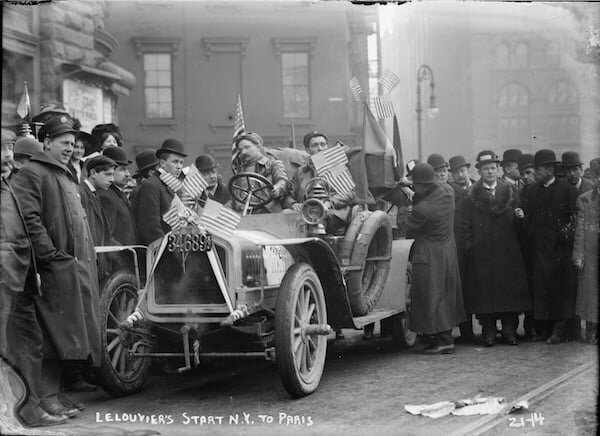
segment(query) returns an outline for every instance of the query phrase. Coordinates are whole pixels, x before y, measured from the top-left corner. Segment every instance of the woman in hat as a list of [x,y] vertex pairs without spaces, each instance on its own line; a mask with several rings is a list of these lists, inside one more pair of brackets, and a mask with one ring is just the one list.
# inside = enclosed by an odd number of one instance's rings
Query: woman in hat
[[[237,151],[234,173],[246,172],[255,173],[263,176],[270,180],[273,186],[270,195],[275,201],[253,211],[255,213],[279,212],[282,210],[281,201],[287,190],[288,178],[284,165],[281,161],[266,156],[264,150],[263,140],[258,134],[250,132],[246,132],[237,136],[234,141]],[[233,208],[239,211],[244,207],[233,200]]]
[[118,127],[112,123],[107,124],[100,124],[95,126],[92,131],[92,136],[94,136],[100,145],[101,150],[104,150],[109,147],[122,147],[122,135]]
[[412,174],[415,191],[413,210],[405,217],[406,237],[415,239],[412,250],[411,261],[413,268],[413,285],[411,291],[411,301],[410,324],[411,330],[426,335],[433,336],[433,342],[423,350],[428,354],[454,354],[454,344],[452,333],[454,327],[465,320],[465,318],[453,230],[454,208],[455,208],[453,194],[434,181],[434,170],[431,165],[423,163],[415,166]]

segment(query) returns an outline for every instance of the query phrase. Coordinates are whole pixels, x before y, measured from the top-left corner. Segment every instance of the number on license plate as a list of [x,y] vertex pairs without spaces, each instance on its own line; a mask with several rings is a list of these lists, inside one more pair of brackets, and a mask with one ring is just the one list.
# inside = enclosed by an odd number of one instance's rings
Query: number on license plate
[[198,233],[173,233],[168,236],[167,244],[167,250],[170,252],[178,251],[183,252],[199,252],[210,251],[212,247],[212,239],[211,235]]

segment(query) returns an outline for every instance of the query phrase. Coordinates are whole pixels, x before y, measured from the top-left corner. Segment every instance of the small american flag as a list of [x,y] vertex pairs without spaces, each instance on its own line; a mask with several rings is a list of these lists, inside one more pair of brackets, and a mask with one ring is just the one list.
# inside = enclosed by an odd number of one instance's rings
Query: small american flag
[[339,145],[334,145],[334,146],[311,156],[311,159],[318,175],[322,175],[326,172],[338,166],[346,165],[348,162],[347,156],[343,148]]
[[362,100],[361,96],[363,93],[362,89],[356,77],[357,76],[353,76],[349,83],[350,88],[352,93],[355,100],[360,102]]
[[[241,96],[239,93],[237,97],[236,108],[236,112],[235,116],[234,125],[233,140],[239,135],[245,132],[246,130],[245,124],[242,107]],[[237,158],[238,154],[237,149],[235,143],[232,143],[232,147],[231,151],[232,155],[231,159],[232,169]]]
[[183,185],[183,189],[187,195],[188,195],[193,199],[198,198],[208,186],[208,184],[205,179],[204,179],[195,165],[191,165],[189,170],[184,180]]
[[216,201],[209,199],[207,200],[199,220],[200,224],[204,226],[208,232],[219,234],[226,237],[230,237],[237,227],[241,219],[240,215]]
[[355,184],[349,171],[347,167],[343,166],[338,166],[327,172],[322,176],[336,192],[336,193],[341,194],[354,190]]
[[191,218],[193,214],[182,202],[176,194],[173,199],[167,212],[163,216],[163,221],[168,224],[171,228],[171,230],[176,230],[182,227],[187,223],[189,218]]
[[172,174],[168,173],[162,168],[158,170],[159,172],[159,177],[172,191],[176,193],[180,191],[183,186],[183,182]]
[[374,97],[372,100],[372,110],[375,116],[378,120],[392,118],[394,115],[394,111],[392,103],[388,101],[384,101],[379,97]]
[[385,93],[390,93],[400,82],[399,77],[394,73],[388,70],[384,72],[384,73],[378,80],[386,91]]

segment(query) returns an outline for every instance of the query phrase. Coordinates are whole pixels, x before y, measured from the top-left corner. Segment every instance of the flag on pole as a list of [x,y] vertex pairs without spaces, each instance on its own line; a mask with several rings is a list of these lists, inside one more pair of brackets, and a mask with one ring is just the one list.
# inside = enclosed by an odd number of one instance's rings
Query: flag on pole
[[360,102],[362,99],[361,95],[362,97],[363,92],[361,87],[356,76],[353,76],[349,83],[350,88],[352,93],[355,100]]
[[164,222],[170,226],[173,231],[177,230],[182,227],[186,225],[189,219],[193,216],[193,212],[184,205],[177,195],[175,195],[171,203],[169,208],[162,218]]
[[394,116],[394,112],[392,104],[390,101],[385,101],[379,97],[374,97],[372,100],[372,105],[374,114],[378,120],[391,118]]
[[23,120],[30,116],[31,108],[30,100],[27,86],[27,82],[24,82],[24,89],[19,102],[16,109],[17,113]]
[[317,172],[317,174],[322,175],[326,172],[329,171],[338,166],[346,165],[348,162],[347,156],[343,148],[338,144],[332,147],[311,156],[310,157]]
[[210,199],[207,200],[199,220],[200,224],[204,226],[208,232],[219,234],[226,237],[230,237],[237,227],[241,220],[241,216],[232,210],[226,207],[220,203]]
[[166,172],[164,169],[160,168],[158,171],[159,173],[159,177],[172,191],[176,193],[180,191],[183,186],[183,182],[172,174]]
[[394,186],[394,157],[395,153],[393,145],[386,136],[378,122],[366,103],[364,103],[363,124],[363,150],[365,154],[365,161],[369,188],[389,188]]
[[325,173],[323,177],[332,188],[339,194],[344,194],[353,190],[356,186],[348,169],[345,165],[343,166],[340,165]]
[[193,163],[189,168],[183,183],[183,189],[191,198],[195,199],[199,197],[208,186],[207,182],[202,176],[196,166]]
[[384,89],[386,94],[391,92],[400,82],[400,80],[396,74],[388,70],[386,70],[382,76],[378,80]]
[[393,146],[395,153],[395,160],[394,177],[397,182],[404,177],[404,169],[403,156],[401,144],[401,141],[397,117],[394,113],[393,120]]
[[[243,114],[241,96],[239,93],[237,97],[236,108],[236,112],[234,121],[234,125],[233,140],[239,135],[245,132],[246,130],[245,122]],[[232,147],[231,154],[232,152],[231,163],[233,169],[235,161],[238,155],[237,150],[235,143],[232,143]]]

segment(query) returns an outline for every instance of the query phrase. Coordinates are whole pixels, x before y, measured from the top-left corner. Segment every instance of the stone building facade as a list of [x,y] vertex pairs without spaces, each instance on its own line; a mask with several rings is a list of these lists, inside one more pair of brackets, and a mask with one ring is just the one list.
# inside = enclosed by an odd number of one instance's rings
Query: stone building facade
[[105,2],[101,0],[80,0],[76,1],[43,3],[36,5],[3,4],[3,86],[2,115],[3,125],[17,124],[20,120],[15,112],[26,81],[30,97],[32,115],[36,115],[41,107],[49,103],[62,104],[82,122],[82,129],[89,132],[95,124],[117,122],[117,104],[120,96],[127,96],[135,84],[135,77],[124,69],[109,61],[109,56],[118,43],[104,28],[104,16]]

